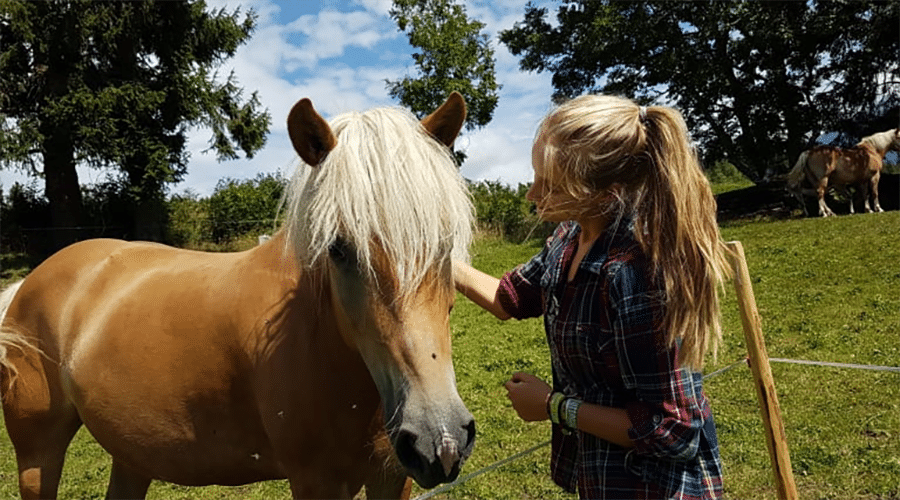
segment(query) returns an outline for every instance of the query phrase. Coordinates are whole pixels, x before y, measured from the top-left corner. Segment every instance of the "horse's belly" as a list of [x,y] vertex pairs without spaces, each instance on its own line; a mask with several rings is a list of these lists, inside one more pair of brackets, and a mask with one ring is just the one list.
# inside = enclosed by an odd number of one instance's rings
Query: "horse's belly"
[[224,351],[196,346],[215,345],[207,339],[195,339],[193,347],[168,339],[168,348],[153,346],[166,338],[146,343],[144,339],[123,332],[113,341],[107,335],[93,347],[82,346],[62,368],[63,388],[75,405],[82,420],[96,440],[115,457],[150,477],[180,484],[240,484],[283,476],[277,465],[260,419],[251,387],[252,374],[246,373]]
[[241,415],[241,410],[197,401],[184,401],[161,405],[158,399],[148,398],[141,404],[135,399],[121,398],[79,405],[79,412],[85,425],[94,437],[115,459],[120,460],[149,477],[179,484],[192,485],[219,484],[234,485],[284,477],[266,436],[262,433],[259,422]]

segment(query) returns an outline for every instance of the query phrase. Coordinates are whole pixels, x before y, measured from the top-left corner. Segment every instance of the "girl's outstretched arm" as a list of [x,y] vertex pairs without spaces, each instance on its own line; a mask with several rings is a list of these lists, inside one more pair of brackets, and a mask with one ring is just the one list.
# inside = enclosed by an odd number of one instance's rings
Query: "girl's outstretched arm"
[[501,320],[505,320],[511,317],[502,307],[497,296],[500,280],[480,271],[461,261],[453,260],[453,273],[456,289],[475,303],[491,313]]

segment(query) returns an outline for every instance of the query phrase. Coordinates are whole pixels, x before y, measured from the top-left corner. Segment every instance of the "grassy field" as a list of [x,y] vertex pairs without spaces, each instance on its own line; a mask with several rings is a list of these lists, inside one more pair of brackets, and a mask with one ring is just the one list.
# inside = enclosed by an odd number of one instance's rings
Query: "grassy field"
[[[770,357],[900,367],[900,212],[831,218],[728,223],[721,229],[726,240],[740,240],[744,246]],[[900,373],[775,363],[772,367],[783,416],[800,499],[900,500]],[[462,472],[466,475],[549,439],[547,424],[523,423],[515,415],[501,385],[513,371],[525,370],[549,379],[549,359],[540,320],[500,322],[460,297],[452,315],[455,365],[460,394],[476,418],[479,432],[474,453]],[[725,482],[728,499],[776,499],[769,460],[750,372],[743,364],[707,381],[706,388],[713,403],[726,470]],[[570,498],[548,479],[548,446],[538,451],[476,478],[437,498],[469,499],[482,498]],[[70,449],[61,491],[63,498],[102,498],[109,470],[109,459],[82,429]],[[283,480],[235,488],[218,487],[186,488],[154,482],[149,498],[165,499],[182,498],[286,498],[290,496]],[[481,238],[473,248],[475,266],[497,276],[536,253],[540,242],[515,245],[491,238]],[[746,354],[734,293],[729,285],[725,301],[725,344],[716,362],[708,362],[707,373],[741,360]],[[16,497],[15,460],[6,433],[0,433],[0,498]],[[424,492],[415,487],[413,496]]]

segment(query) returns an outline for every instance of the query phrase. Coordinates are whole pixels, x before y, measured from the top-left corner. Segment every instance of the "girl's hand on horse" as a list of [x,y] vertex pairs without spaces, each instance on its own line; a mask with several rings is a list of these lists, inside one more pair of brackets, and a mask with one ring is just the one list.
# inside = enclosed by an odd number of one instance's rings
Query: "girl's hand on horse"
[[508,392],[508,397],[519,417],[526,421],[540,421],[549,419],[547,411],[547,400],[552,391],[551,387],[546,382],[535,376],[527,373],[517,372],[504,385]]

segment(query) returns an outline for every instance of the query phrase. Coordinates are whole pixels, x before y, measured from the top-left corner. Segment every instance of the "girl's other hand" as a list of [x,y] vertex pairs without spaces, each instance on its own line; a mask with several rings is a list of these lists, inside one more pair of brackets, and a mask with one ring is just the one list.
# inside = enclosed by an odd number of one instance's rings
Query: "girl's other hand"
[[549,384],[535,376],[527,373],[517,372],[504,385],[508,392],[508,396],[517,414],[525,421],[540,421],[549,419],[546,405],[547,399],[552,391]]

